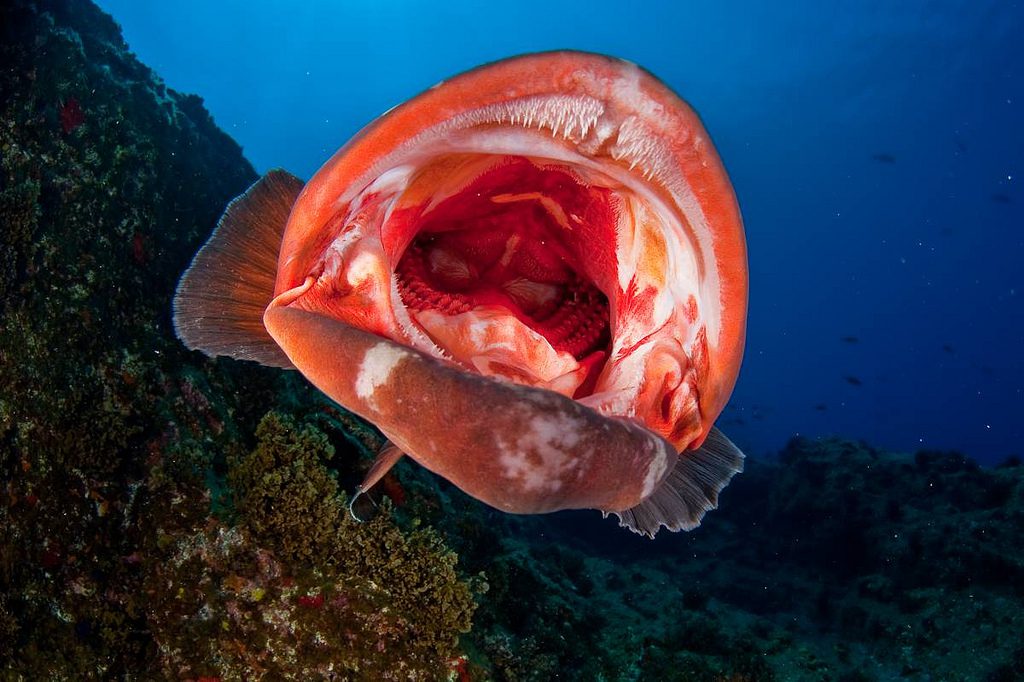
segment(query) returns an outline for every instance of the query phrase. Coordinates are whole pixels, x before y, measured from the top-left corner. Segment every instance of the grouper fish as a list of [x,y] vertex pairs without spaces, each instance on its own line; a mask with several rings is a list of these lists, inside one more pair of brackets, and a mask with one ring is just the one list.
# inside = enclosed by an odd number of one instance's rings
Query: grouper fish
[[744,345],[748,286],[745,238],[737,201],[720,159],[695,112],[655,77],[632,63],[596,54],[564,51],[521,56],[482,66],[437,85],[375,119],[329,159],[307,184],[282,170],[272,170],[228,206],[219,224],[181,279],[173,305],[176,334],[191,349],[298,371],[338,404],[373,423],[390,440],[357,492],[365,491],[405,454],[474,497],[505,512],[527,514],[590,508],[617,515],[621,525],[651,538],[662,526],[674,531],[695,528],[744,461],[742,452],[713,425],[735,386]]

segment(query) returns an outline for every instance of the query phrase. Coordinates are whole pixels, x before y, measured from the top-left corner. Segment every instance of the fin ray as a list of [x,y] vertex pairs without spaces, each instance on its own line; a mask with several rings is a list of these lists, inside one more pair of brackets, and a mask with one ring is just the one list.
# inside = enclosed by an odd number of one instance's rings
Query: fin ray
[[743,470],[744,454],[717,428],[713,426],[704,444],[696,450],[682,453],[670,474],[654,493],[638,505],[620,512],[610,512],[618,517],[620,526],[639,534],[653,538],[662,526],[673,532],[696,529],[707,511],[717,508],[719,494],[735,474]]
[[303,186],[302,181],[283,170],[276,169],[270,171],[229,204],[212,235],[195,257],[180,281],[174,299],[174,324],[177,335],[188,348],[213,356],[223,355],[276,367],[291,368],[292,364],[263,326],[263,313],[273,296],[280,243],[290,211]]

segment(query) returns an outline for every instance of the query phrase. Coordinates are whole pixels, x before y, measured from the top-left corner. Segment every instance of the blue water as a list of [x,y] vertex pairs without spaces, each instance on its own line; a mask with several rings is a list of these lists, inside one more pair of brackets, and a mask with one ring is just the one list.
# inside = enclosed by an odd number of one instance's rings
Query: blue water
[[837,10],[832,3],[658,3],[631,9],[621,2],[411,3],[282,3],[99,0],[122,26],[128,45],[175,89],[200,94],[217,122],[237,140],[260,172],[279,165],[307,178],[344,141],[381,112],[443,79],[486,61],[528,51],[569,47],[607,53],[638,62],[660,77],[698,109],[731,174],[745,218],[750,255],[751,299],[747,352],[737,391],[720,425],[751,453],[771,453],[793,435],[843,434],[895,449],[957,448],[987,463],[1024,451],[1024,191],[1024,53],[1018,44],[1024,27],[1024,7],[1006,2],[860,2]]

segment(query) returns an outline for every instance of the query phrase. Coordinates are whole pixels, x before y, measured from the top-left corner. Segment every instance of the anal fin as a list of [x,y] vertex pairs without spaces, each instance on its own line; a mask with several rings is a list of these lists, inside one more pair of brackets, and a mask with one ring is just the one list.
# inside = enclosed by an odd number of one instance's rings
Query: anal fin
[[174,324],[177,335],[190,349],[199,350],[210,356],[222,355],[277,367],[291,368],[292,364],[264,327],[263,314],[274,294],[279,250],[284,230],[292,207],[305,183],[281,169],[270,171],[229,204],[210,238],[197,254],[180,280],[174,299]]
[[699,526],[705,512],[717,508],[719,494],[735,474],[743,470],[744,455],[718,428],[712,427],[706,440],[698,449],[681,453],[677,462],[668,476],[652,494],[638,505],[620,512],[612,512],[619,518],[619,525],[639,534],[653,538],[662,526],[672,531],[691,530]]
[[368,515],[358,513],[356,509],[357,502],[363,499],[364,494],[368,491],[386,475],[401,458],[405,454],[402,450],[391,442],[387,442],[381,449],[362,482],[353,494],[349,506],[350,513],[355,520],[364,521]]

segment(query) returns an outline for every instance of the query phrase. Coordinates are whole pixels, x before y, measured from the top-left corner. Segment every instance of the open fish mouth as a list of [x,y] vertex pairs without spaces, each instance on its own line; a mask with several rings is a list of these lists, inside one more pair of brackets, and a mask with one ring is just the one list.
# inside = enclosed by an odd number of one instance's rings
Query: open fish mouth
[[[326,230],[333,240],[308,270],[319,275],[315,284],[294,306],[329,311],[340,319],[380,324],[376,331],[483,375],[558,392],[607,414],[636,417],[681,448],[701,437],[700,373],[706,372],[708,326],[717,333],[717,267],[712,249],[698,237],[706,222],[696,201],[687,202],[689,187],[660,137],[637,113],[620,112],[592,97],[555,95],[517,99],[463,113],[421,132],[366,170],[367,184],[337,202],[341,209]],[[656,387],[642,380],[653,365],[663,378]]]
[[[464,160],[465,165],[491,164],[469,184],[433,206],[416,223],[414,235],[399,258],[394,276],[400,300],[420,328],[451,357],[483,373],[533,385],[545,385],[578,398],[588,393],[582,387],[603,368],[610,341],[609,299],[596,281],[603,278],[586,249],[590,245],[608,242],[615,225],[608,195],[561,167],[542,166],[542,161],[517,156]],[[528,342],[546,356],[541,363],[522,362],[513,350]],[[542,365],[571,366],[574,360],[583,370],[550,377],[534,370]],[[443,159],[445,165],[458,165],[458,160]]]
[[[591,394],[609,355],[614,327],[611,307],[617,275],[614,247],[618,206],[623,203],[610,180],[591,171],[588,179],[568,166],[522,156],[448,154],[406,172],[404,189],[389,196],[370,191],[382,205],[379,230],[366,226],[366,244],[342,233],[343,246],[327,255],[324,271],[358,269],[359,260],[383,259],[383,268],[366,270],[368,276],[390,275],[388,304],[394,309],[396,326],[413,345],[482,374],[557,391],[575,399]],[[425,202],[409,197],[429,196]]]

